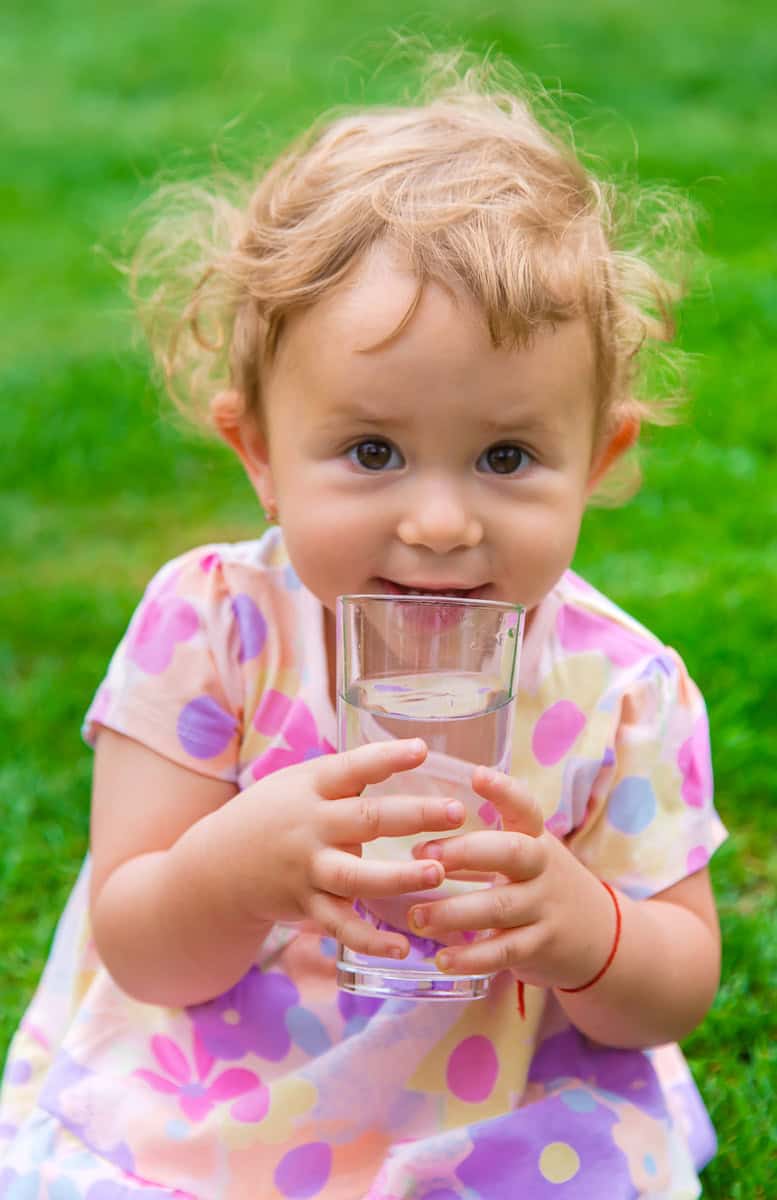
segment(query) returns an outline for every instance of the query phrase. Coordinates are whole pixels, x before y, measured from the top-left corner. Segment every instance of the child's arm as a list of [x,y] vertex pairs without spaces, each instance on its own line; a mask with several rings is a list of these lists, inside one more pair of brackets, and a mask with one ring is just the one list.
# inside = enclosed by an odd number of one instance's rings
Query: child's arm
[[181,1006],[208,1000],[233,986],[249,968],[274,921],[310,921],[361,953],[387,955],[408,950],[404,935],[376,930],[352,913],[353,897],[380,897],[438,885],[445,874],[437,862],[364,862],[359,856],[361,843],[376,837],[456,829],[464,819],[463,807],[441,797],[360,798],[363,787],[420,764],[427,752],[419,740],[376,743],[348,753],[325,756],[276,772],[236,795],[233,786],[191,772],[122,735],[103,728],[97,742],[92,815],[91,917],[97,948],[107,968],[125,991],[148,1003]]
[[445,940],[446,931],[468,929],[494,929],[496,934],[481,942],[446,950],[447,970],[473,972],[509,969],[527,983],[554,988],[571,1022],[585,1034],[607,1045],[638,1047],[679,1040],[696,1027],[713,1001],[719,978],[720,948],[718,922],[707,871],[703,869],[649,900],[635,901],[616,893],[623,920],[617,950],[610,967],[592,987],[570,993],[596,976],[609,957],[615,940],[616,912],[613,900],[599,880],[554,836],[545,830],[540,809],[512,778],[478,769],[473,780],[474,789],[502,811],[504,830],[467,834],[419,846],[417,854],[439,858],[449,875],[461,870],[494,872],[501,876],[492,888],[415,907],[412,926],[425,936]]

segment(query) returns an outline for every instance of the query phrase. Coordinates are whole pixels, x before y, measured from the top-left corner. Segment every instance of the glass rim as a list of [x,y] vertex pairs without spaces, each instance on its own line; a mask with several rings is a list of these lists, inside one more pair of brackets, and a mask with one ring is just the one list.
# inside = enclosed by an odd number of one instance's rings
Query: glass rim
[[387,593],[356,593],[337,596],[337,605],[344,605],[351,602],[368,601],[377,601],[385,603],[398,603],[433,604],[451,606],[457,605],[469,607],[476,607],[498,609],[504,612],[512,612],[520,615],[526,612],[525,606],[517,602],[510,602],[484,599],[438,595],[394,595]]

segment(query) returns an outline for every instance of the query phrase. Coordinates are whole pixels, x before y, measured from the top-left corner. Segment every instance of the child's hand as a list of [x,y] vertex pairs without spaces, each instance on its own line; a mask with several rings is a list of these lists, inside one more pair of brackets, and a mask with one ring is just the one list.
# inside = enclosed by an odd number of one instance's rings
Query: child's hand
[[606,958],[612,942],[612,902],[598,881],[557,838],[546,831],[538,804],[509,776],[482,768],[475,769],[472,788],[501,812],[504,829],[469,833],[419,845],[414,852],[418,857],[438,859],[448,876],[479,871],[494,876],[493,887],[413,907],[410,914],[411,928],[426,937],[445,942],[452,931],[495,931],[488,938],[466,945],[448,946],[436,956],[439,968],[456,973],[490,973],[509,969],[526,982],[547,987],[576,987],[593,977]]
[[312,921],[318,930],[329,933],[358,953],[402,958],[408,951],[408,939],[399,933],[375,929],[353,912],[353,899],[383,898],[438,886],[444,878],[444,867],[434,860],[368,861],[361,858],[361,845],[376,838],[455,830],[465,821],[463,804],[446,797],[402,795],[361,797],[363,788],[420,765],[428,751],[422,740],[382,741],[351,751],[321,757],[274,773],[234,797],[219,813],[221,820],[231,824],[232,869],[240,907],[254,921]]

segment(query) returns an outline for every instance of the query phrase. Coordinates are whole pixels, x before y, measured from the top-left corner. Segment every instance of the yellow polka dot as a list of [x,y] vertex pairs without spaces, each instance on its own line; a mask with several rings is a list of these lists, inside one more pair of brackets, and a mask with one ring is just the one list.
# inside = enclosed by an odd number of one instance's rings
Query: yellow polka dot
[[257,1145],[279,1145],[289,1142],[293,1135],[295,1126],[317,1103],[319,1094],[315,1086],[306,1080],[295,1076],[289,1076],[270,1085],[269,1109],[263,1120],[256,1122],[227,1121],[222,1123],[220,1133],[231,1150],[243,1151]]
[[580,1167],[580,1158],[572,1146],[563,1142],[556,1142],[546,1145],[540,1156],[539,1163],[540,1172],[547,1181],[559,1184],[567,1182],[576,1175]]
[[240,1024],[241,1018],[239,1012],[233,1009],[228,1009],[222,1013],[222,1018],[225,1024],[235,1026]]

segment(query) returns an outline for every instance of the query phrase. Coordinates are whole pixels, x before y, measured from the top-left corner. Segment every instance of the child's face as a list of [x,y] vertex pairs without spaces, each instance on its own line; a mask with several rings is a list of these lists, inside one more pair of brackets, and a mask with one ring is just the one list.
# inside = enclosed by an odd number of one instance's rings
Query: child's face
[[251,476],[263,502],[277,505],[288,551],[301,579],[331,612],[338,594],[424,591],[519,602],[531,610],[548,592],[572,559],[590,486],[594,436],[594,364],[590,336],[583,320],[540,333],[528,349],[493,348],[482,315],[469,298],[430,283],[405,329],[380,349],[369,350],[395,330],[415,294],[416,282],[384,248],[378,248],[355,270],[349,284],[288,321],[264,387],[267,448],[257,439]]

